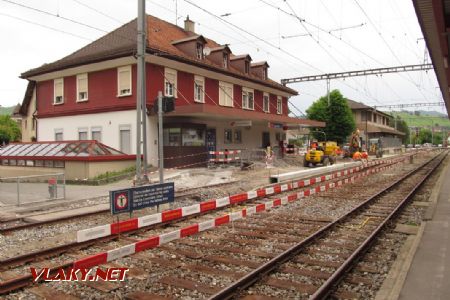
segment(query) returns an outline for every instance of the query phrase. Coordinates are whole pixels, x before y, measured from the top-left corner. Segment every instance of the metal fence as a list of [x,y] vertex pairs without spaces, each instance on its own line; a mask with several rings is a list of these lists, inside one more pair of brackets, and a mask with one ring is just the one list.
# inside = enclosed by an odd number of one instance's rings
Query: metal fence
[[28,176],[6,177],[0,178],[1,194],[1,199],[2,203],[20,206],[20,205],[29,203],[44,202],[50,200],[58,200],[66,198],[66,190],[65,173],[53,173],[55,174],[34,175]]

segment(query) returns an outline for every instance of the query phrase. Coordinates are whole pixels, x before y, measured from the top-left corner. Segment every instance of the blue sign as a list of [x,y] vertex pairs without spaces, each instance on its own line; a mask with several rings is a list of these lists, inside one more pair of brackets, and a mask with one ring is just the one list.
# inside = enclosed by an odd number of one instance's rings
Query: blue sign
[[111,213],[115,214],[133,211],[162,204],[169,203],[174,201],[174,184],[172,181],[171,183],[167,183],[143,186],[113,191],[110,191],[110,197]]
[[132,210],[137,210],[162,204],[169,203],[174,201],[174,182],[168,183],[144,186],[133,188],[132,193]]

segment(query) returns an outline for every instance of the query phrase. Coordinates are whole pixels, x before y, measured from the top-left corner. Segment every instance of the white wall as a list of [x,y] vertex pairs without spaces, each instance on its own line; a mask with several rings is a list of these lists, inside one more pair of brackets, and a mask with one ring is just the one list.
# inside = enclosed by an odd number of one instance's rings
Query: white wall
[[[103,113],[47,118],[38,119],[38,141],[55,141],[55,129],[63,129],[63,140],[78,140],[78,128],[88,127],[88,139],[92,139],[91,132],[92,127],[102,127],[102,143],[113,148],[120,150],[119,129],[121,125],[131,125],[131,155],[136,153],[136,110],[128,110],[130,111],[107,112]],[[148,152],[150,163],[154,163],[157,152],[157,128],[156,117],[147,117],[147,124]]]

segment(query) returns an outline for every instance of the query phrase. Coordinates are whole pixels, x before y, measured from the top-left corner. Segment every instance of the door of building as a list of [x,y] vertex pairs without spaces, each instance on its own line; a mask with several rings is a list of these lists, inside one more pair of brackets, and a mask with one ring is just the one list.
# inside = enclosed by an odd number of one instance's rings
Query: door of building
[[207,151],[216,151],[216,129],[214,128],[208,128],[206,131],[206,141]]
[[265,148],[270,145],[270,133],[268,132],[262,132],[262,147]]

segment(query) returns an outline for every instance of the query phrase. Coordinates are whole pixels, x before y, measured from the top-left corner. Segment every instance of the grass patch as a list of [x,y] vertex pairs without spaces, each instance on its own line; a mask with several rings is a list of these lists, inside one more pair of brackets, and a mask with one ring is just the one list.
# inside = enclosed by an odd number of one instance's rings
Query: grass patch
[[127,175],[126,174],[135,172],[136,169],[135,166],[133,166],[128,168],[127,168],[120,171],[113,171],[100,174],[91,179],[94,180],[100,180],[109,179],[123,175]]

